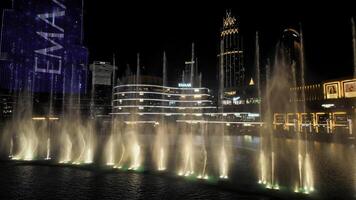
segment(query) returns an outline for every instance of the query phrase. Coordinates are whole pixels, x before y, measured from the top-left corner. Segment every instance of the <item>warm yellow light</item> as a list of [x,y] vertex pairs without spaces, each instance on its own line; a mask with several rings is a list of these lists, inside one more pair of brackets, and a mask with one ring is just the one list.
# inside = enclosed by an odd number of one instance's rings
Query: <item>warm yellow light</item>
[[57,117],[50,117],[49,120],[59,120],[59,118]]
[[33,117],[32,120],[41,121],[42,120],[46,120],[46,118],[44,117]]

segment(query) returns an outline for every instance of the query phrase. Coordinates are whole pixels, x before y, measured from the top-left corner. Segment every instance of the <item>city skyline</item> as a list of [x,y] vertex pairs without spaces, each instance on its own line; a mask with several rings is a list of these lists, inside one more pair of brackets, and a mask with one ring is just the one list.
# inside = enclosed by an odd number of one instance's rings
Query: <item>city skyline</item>
[[[210,7],[204,8],[195,7],[187,8],[183,6],[176,9],[169,7],[164,9],[158,8],[151,9],[139,8],[130,5],[124,9],[120,9],[120,4],[98,5],[88,2],[86,6],[86,42],[91,52],[90,60],[95,54],[97,59],[111,60],[110,51],[115,51],[119,60],[119,64],[125,68],[128,62],[133,69],[135,67],[136,53],[140,52],[142,65],[152,74],[161,74],[162,62],[162,53],[165,49],[167,54],[168,72],[171,79],[180,73],[184,68],[184,62],[190,58],[191,50],[191,42],[195,43],[196,55],[199,61],[199,71],[203,71],[203,84],[209,87],[215,87],[206,81],[216,77],[217,72],[220,28],[227,9],[231,9],[233,15],[237,17],[241,25],[240,29],[243,40],[243,49],[246,53],[244,62],[246,71],[250,74],[254,70],[255,36],[255,31],[260,31],[261,55],[261,61],[264,68],[266,60],[274,55],[274,48],[281,36],[284,29],[289,27],[298,28],[299,23],[302,23],[304,31],[307,68],[307,77],[313,77],[314,81],[344,77],[352,74],[352,49],[351,20],[352,12],[345,12],[343,16],[331,16],[328,9],[319,11],[321,15],[313,15],[311,7],[300,14],[297,7],[290,12],[281,10],[279,14],[274,13],[277,9],[271,10],[272,14],[267,11],[250,13],[242,7],[235,5],[228,4],[215,8]],[[96,32],[99,22],[105,27],[113,26],[110,31]],[[115,38],[114,42],[108,45],[110,38]],[[94,36],[105,39],[99,42]],[[105,18],[115,20],[105,22]],[[335,49],[346,49],[342,52]],[[246,81],[250,80],[247,74]],[[117,8],[121,11],[114,12]],[[127,21],[125,16],[129,16]],[[330,29],[326,27],[335,27]],[[89,13],[97,13],[92,15]]]
[[[218,60],[217,56],[219,49],[219,34],[223,18],[227,9],[231,9],[232,13],[238,20],[241,25],[240,29],[243,42],[244,58],[244,66],[247,72],[246,82],[254,75],[254,54],[255,32],[259,30],[260,40],[261,62],[263,66],[274,53],[274,48],[281,36],[284,29],[291,27],[298,29],[298,23],[302,24],[304,32],[307,69],[307,81],[311,77],[317,82],[322,80],[346,77],[353,73],[352,59],[351,28],[351,22],[352,12],[345,12],[341,15],[335,16],[328,15],[329,9],[324,9],[313,15],[313,6],[302,13],[298,13],[298,7],[291,8],[276,14],[276,8],[269,13],[263,10],[255,14],[247,12],[244,8],[253,8],[246,6],[239,7],[228,3],[222,7],[214,8],[208,7],[203,9],[196,7],[176,9],[169,7],[165,9],[157,8],[149,10],[132,6],[125,7],[118,3],[107,2],[106,4],[99,4],[95,2],[86,1],[84,13],[84,45],[88,47],[90,63],[95,60],[111,61],[114,52],[118,60],[119,73],[123,74],[128,63],[132,69],[135,67],[136,53],[140,51],[143,73],[154,74],[161,74],[163,50],[167,52],[168,75],[170,79],[177,76],[184,68],[184,62],[190,58],[190,46],[193,41],[196,47],[196,55],[199,61],[199,69],[203,74],[203,85],[214,87],[206,80],[216,77]],[[11,6],[10,1],[0,4],[3,8]],[[341,52],[336,49],[347,49],[348,51]],[[170,80],[174,83],[178,80]],[[180,12],[184,10],[184,14]]]

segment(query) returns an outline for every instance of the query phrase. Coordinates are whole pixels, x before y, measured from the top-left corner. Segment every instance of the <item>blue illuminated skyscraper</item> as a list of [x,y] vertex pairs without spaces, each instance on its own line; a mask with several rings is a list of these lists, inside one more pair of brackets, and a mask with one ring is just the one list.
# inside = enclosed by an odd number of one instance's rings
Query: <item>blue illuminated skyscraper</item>
[[15,0],[12,9],[4,10],[1,34],[0,79],[0,88],[12,91],[17,91],[27,89],[36,92],[46,93],[52,91],[56,93],[77,93],[84,92],[86,88],[88,56],[88,51],[83,45],[83,0]]

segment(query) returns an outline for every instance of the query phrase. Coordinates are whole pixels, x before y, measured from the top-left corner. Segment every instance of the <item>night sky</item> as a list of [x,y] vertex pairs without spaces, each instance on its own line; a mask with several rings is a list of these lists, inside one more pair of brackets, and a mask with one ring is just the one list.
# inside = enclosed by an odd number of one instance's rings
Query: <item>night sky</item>
[[[136,53],[140,52],[142,56],[141,62],[144,67],[144,74],[161,75],[163,49],[167,52],[169,79],[174,82],[179,72],[183,69],[185,60],[190,59],[191,41],[196,43],[196,54],[199,60],[199,70],[203,72],[203,81],[206,86],[214,88],[216,81],[218,42],[219,32],[226,9],[231,7],[233,14],[239,19],[245,54],[245,66],[249,74],[253,74],[254,66],[254,39],[256,30],[260,32],[262,64],[273,55],[274,48],[284,29],[288,27],[296,27],[301,21],[304,31],[308,82],[315,82],[326,79],[331,79],[351,76],[353,72],[352,61],[352,39],[350,18],[356,16],[354,7],[349,5],[320,4],[312,6],[306,3],[287,1],[279,7],[267,4],[240,5],[235,0],[234,4],[217,1],[209,3],[192,3],[181,1],[166,1],[162,3],[143,3],[136,2],[128,4],[121,1],[108,1],[88,0],[85,4],[85,44],[90,50],[90,61],[96,60],[111,61],[114,52],[117,56],[121,73],[125,70],[128,63],[134,70],[136,59]],[[9,3],[1,0],[0,7],[6,7]]]

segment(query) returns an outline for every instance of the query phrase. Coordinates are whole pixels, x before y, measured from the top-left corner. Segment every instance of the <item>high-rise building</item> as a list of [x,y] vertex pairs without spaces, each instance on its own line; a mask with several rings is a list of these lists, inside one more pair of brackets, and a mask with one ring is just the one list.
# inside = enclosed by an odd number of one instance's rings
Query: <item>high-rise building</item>
[[91,93],[92,97],[92,115],[97,116],[95,117],[102,116],[108,116],[111,111],[112,95],[112,89],[114,85],[116,67],[108,62],[96,61],[90,65],[90,69],[92,77],[92,83],[91,87],[92,91]]
[[258,112],[258,104],[260,104],[260,99],[257,95],[257,91],[253,79],[245,79],[245,70],[243,60],[242,40],[239,27],[239,23],[235,17],[231,13],[231,11],[227,11],[223,21],[223,25],[221,29],[218,59],[219,63],[219,89],[218,100],[220,109],[222,109],[226,112]]
[[245,70],[243,64],[243,55],[240,32],[239,28],[239,24],[237,20],[231,13],[231,11],[227,11],[225,16],[223,20],[223,25],[221,29],[220,36],[220,50],[218,55],[219,59],[220,67],[223,67],[223,80],[225,89],[232,88],[240,87],[244,86]]
[[197,85],[198,79],[198,72],[197,59],[195,56],[195,45],[196,44],[192,43],[191,55],[191,59],[190,60],[185,62],[185,67],[182,73],[182,83],[189,84],[193,87],[194,86],[199,85],[198,83]]
[[14,0],[13,8],[4,10],[1,30],[0,53],[0,88],[6,89],[10,91],[20,91],[26,89],[34,92],[47,93],[51,92],[55,93],[79,93],[84,92],[86,88],[88,53],[87,49],[83,45],[83,0]]

